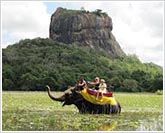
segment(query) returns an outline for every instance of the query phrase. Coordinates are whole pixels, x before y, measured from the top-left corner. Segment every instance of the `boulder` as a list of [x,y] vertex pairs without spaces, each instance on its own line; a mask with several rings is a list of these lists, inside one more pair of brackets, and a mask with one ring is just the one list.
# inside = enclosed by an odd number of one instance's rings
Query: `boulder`
[[112,33],[113,26],[111,17],[109,17],[106,13],[102,13],[100,9],[94,12],[91,12],[83,10],[70,10],[62,8],[57,8],[57,10],[52,14],[51,19],[49,33],[49,37],[54,40],[68,44],[72,44],[77,45],[81,47],[88,47],[94,49],[100,49],[104,50],[108,53],[113,57],[120,57],[125,55],[119,44]]

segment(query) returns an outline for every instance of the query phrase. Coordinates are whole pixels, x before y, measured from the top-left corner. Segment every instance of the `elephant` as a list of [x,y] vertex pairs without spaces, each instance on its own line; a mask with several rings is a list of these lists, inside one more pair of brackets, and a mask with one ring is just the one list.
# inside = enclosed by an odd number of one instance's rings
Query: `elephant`
[[68,105],[72,105],[72,104],[76,106],[79,111],[79,113],[97,114],[120,114],[121,110],[121,107],[119,102],[114,98],[112,99],[114,99],[116,103],[115,105],[109,104],[111,103],[105,104],[96,104],[91,102],[84,98],[82,94],[81,95],[81,91],[78,91],[76,87],[68,88],[70,89],[66,90],[62,96],[58,97],[53,96],[51,92],[50,88],[48,85],[46,86],[48,95],[52,100],[62,102],[63,104],[62,106]]

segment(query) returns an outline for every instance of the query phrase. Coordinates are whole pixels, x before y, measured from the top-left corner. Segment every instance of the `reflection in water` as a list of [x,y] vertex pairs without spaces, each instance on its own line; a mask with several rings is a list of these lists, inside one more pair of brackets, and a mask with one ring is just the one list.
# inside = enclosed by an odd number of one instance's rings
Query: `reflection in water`
[[147,120],[149,121],[145,120],[141,121],[139,127],[135,130],[140,131],[162,131],[163,129],[163,119],[162,121],[163,115],[159,115],[158,117],[155,117],[155,119]]
[[106,131],[163,131],[163,114],[159,112],[124,112],[119,116],[111,116],[110,121],[106,123],[105,123],[97,130]]
[[[140,131],[158,131],[162,130],[161,127],[163,123],[155,121],[154,122],[150,123],[152,122],[144,122],[140,123],[140,126],[135,130]],[[163,127],[162,126],[162,128],[163,128]]]

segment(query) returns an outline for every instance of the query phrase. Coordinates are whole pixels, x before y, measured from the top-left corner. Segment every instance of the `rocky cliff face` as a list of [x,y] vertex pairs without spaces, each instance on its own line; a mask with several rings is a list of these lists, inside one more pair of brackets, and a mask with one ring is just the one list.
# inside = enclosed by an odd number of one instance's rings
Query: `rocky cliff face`
[[51,39],[59,41],[68,44],[75,44],[79,46],[86,46],[91,48],[102,49],[106,51],[113,57],[119,57],[125,55],[123,51],[120,47],[113,34],[111,33],[112,29],[112,19],[105,13],[100,12],[102,11],[91,12],[79,10],[69,10],[61,8],[58,8],[54,14],[52,14],[49,32],[50,33],[49,35]]

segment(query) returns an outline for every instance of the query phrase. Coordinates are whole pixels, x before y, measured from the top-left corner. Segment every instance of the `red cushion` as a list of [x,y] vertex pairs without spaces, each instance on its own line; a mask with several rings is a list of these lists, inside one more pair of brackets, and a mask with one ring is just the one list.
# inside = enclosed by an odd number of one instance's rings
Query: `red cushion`
[[[97,92],[99,91],[95,90],[92,89],[88,88],[87,88],[87,92],[91,95],[93,95],[97,96]],[[111,91],[109,92],[103,93],[103,96],[110,97],[114,96],[113,95],[113,92]],[[101,93],[98,94],[101,95]]]

